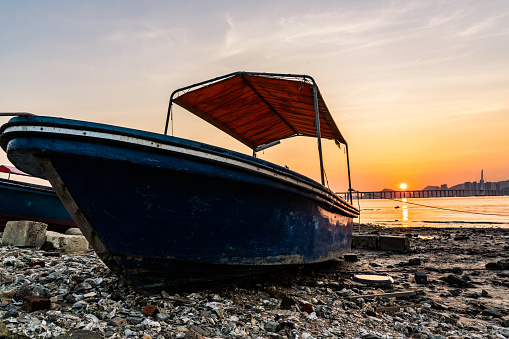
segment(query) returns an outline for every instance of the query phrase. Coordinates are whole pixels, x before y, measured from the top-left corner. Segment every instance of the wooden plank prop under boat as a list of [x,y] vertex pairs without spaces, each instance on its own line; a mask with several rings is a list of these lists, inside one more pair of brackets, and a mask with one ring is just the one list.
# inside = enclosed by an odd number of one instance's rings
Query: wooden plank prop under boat
[[76,225],[60,200],[53,189],[50,187],[23,182],[10,179],[10,175],[13,174],[24,176],[29,176],[29,175],[11,166],[0,165],[0,172],[9,174],[8,179],[0,179],[0,231],[4,230],[7,221],[30,220],[48,224],[48,229],[62,232]]
[[[165,135],[101,124],[57,118],[28,115],[13,118],[0,129],[0,141],[10,160],[19,169],[35,176],[48,179],[93,248],[110,269],[138,289],[174,291],[272,269],[282,265],[314,263],[332,259],[351,249],[352,219],[358,215],[358,210],[333,192],[324,185],[324,174],[321,153],[321,138],[331,139],[346,146],[346,142],[337,128],[313,79],[309,76],[260,73],[236,72],[175,91],[170,98]],[[322,184],[290,170],[257,158],[255,153],[279,140],[295,136],[317,136]],[[166,135],[173,102],[178,104],[239,140],[253,150],[252,156],[201,143]]]

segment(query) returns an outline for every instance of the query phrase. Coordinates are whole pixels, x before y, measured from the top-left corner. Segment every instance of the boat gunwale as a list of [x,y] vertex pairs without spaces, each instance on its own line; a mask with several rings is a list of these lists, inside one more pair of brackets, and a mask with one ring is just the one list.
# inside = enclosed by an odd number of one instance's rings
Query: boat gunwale
[[[208,158],[186,152],[179,152],[189,156],[193,156],[227,165],[240,167],[298,187],[302,189],[306,189],[321,197],[337,208],[339,208],[352,217],[356,217],[360,211],[344,200],[328,188],[301,174],[261,159],[251,157],[241,153],[215,146],[186,139],[128,128],[85,122],[80,125],[80,121],[58,118],[30,116],[32,117],[17,117],[2,126],[0,132],[2,136],[2,146],[5,150],[7,134],[27,133],[55,135],[63,135],[57,129],[65,129],[75,133],[65,134],[69,139],[95,139],[106,140],[112,143],[128,144],[143,148],[149,148],[153,150],[172,152],[159,146],[138,144],[127,140],[116,140],[112,138],[103,138],[86,133],[100,133],[112,136],[119,136],[125,138],[132,138],[153,143],[186,149],[228,159],[231,162]],[[231,161],[243,163],[251,167],[262,168],[270,174],[235,164]],[[63,120],[67,123],[55,123],[55,119]],[[7,139],[11,140],[17,137],[13,135]],[[26,129],[30,127],[34,129],[30,131]],[[53,132],[45,130],[53,128]]]
[[0,185],[4,184],[10,186],[18,188],[29,189],[33,189],[38,191],[42,193],[55,193],[54,189],[52,187],[35,184],[18,181],[10,179],[8,179],[0,178]]

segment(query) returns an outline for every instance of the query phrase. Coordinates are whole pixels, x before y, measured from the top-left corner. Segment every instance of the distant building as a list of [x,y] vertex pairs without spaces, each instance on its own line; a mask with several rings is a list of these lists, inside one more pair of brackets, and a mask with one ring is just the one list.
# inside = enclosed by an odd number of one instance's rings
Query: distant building
[[481,179],[479,183],[479,190],[485,190],[485,184],[483,176],[483,170],[481,170]]
[[422,190],[439,190],[442,189],[438,186],[427,186]]
[[465,186],[465,184],[460,184],[453,186],[448,189],[452,190],[462,190],[466,189]]
[[509,180],[505,180],[507,181],[499,181],[500,186],[500,190],[502,190],[508,187],[509,187]]
[[[465,182],[462,184],[458,184],[453,186],[448,189],[451,190],[465,190],[464,194],[467,195],[491,194],[491,192],[484,192],[487,191],[504,191],[506,195],[509,190],[509,180],[494,182],[484,182],[484,170],[481,170],[481,177],[479,182]],[[428,186],[422,190],[446,190],[448,186],[445,184],[439,187],[437,186]]]

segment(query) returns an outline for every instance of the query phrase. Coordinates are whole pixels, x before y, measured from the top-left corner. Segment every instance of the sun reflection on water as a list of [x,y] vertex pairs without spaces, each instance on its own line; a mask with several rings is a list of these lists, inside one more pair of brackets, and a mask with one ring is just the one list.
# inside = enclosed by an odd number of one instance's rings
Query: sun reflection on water
[[[403,225],[404,229],[405,227],[409,227],[409,222],[408,224],[409,218],[409,210],[407,206],[408,205],[403,205],[402,207]],[[407,199],[403,197],[402,202],[407,202]]]

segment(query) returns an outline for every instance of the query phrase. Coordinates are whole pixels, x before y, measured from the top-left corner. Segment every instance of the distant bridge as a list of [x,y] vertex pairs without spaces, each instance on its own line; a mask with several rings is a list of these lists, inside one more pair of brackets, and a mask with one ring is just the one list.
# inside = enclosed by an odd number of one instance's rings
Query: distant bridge
[[[505,196],[509,195],[509,190],[468,190],[448,189],[446,190],[417,190],[411,191],[407,190],[401,191],[383,191],[361,192],[356,191],[352,192],[353,199],[385,199],[418,198],[443,197],[456,197],[479,196]],[[337,194],[347,200],[348,192],[337,192]]]

